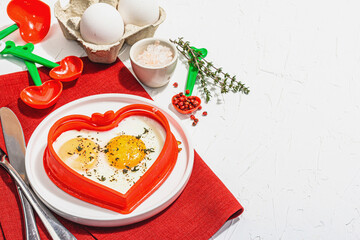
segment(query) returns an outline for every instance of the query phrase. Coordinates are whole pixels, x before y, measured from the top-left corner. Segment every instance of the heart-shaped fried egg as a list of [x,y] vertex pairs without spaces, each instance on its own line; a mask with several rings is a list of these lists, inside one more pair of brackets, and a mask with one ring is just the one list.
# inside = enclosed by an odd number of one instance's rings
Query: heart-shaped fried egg
[[143,116],[130,116],[121,121],[118,126],[108,131],[95,131],[83,129],[79,131],[75,130],[70,130],[62,133],[53,144],[54,149],[58,156],[70,167],[77,172],[90,179],[113,189],[123,194],[127,192],[136,182],[152,165],[156,160],[162,150],[165,140],[165,131],[161,125],[156,121],[150,118]]

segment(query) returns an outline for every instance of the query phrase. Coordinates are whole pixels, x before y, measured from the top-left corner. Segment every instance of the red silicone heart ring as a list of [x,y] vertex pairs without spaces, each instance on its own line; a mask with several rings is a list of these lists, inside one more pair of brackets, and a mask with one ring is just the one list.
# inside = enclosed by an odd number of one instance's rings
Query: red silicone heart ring
[[[140,104],[134,104],[122,108],[116,112],[109,111],[104,114],[95,113],[90,117],[82,115],[72,115],[64,117],[55,122],[51,128],[48,135],[48,144],[44,156],[44,167],[47,174],[52,181],[60,188],[71,195],[75,197],[95,205],[125,214],[132,212],[135,208],[155,191],[166,179],[174,167],[178,156],[178,147],[177,142],[170,129],[169,123],[164,115],[157,109],[151,106]],[[84,129],[98,131],[106,131],[116,127],[123,119],[136,115],[145,116],[155,120],[165,129],[166,136],[164,145],[157,159],[138,181],[124,194],[116,191],[110,188],[95,182],[81,175],[64,163],[57,155],[53,147],[53,143],[63,132],[76,129],[77,130]]]

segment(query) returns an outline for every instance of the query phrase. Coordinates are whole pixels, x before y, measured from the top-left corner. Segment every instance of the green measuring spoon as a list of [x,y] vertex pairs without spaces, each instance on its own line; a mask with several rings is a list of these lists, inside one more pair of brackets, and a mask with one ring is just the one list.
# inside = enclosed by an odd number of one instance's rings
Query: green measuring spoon
[[13,41],[8,41],[4,42],[0,42],[0,54],[10,54],[17,57],[33,62],[38,63],[42,65],[50,68],[54,68],[60,66],[60,65],[54,62],[48,60],[23,49],[21,48],[23,47],[17,47]]
[[[193,90],[197,77],[199,71],[198,68],[191,63],[190,62],[189,67],[188,76],[185,90],[187,90],[189,90],[188,93],[185,91],[185,95],[187,96],[191,96],[193,91]],[[198,49],[194,47],[191,47],[194,51],[199,53],[202,55],[198,57],[200,60],[206,57],[208,52],[207,49],[204,48]]]
[[[35,86],[41,86],[42,84],[38,70],[35,64],[35,63],[25,60],[24,61],[24,62],[34,83]],[[30,43],[29,43],[21,47],[20,45],[19,48],[21,48],[26,51],[27,51],[30,53],[33,51],[34,47],[34,45]]]
[[0,39],[3,39],[4,38],[15,31],[19,28],[17,25],[18,24],[14,24],[6,28],[1,31],[0,32]]
[[14,41],[10,41],[4,42],[0,41],[0,54],[4,54],[4,55],[8,54],[28,61],[38,63],[42,65],[47,67],[52,68],[49,74],[51,78],[59,80],[65,82],[74,80],[78,78],[81,74],[83,70],[83,64],[82,60],[78,57],[74,56],[70,56],[66,57],[60,61],[60,64],[53,62],[25,50],[21,47],[15,45]]
[[[27,67],[35,86],[31,86],[27,87],[21,91],[20,96],[24,103],[34,108],[38,109],[42,109],[47,108],[55,104],[59,98],[62,92],[62,82],[55,80],[49,80],[43,83],[41,81],[39,73],[36,65],[32,62],[25,60],[25,63]],[[30,53],[34,50],[34,46],[31,42],[21,47],[18,47]]]

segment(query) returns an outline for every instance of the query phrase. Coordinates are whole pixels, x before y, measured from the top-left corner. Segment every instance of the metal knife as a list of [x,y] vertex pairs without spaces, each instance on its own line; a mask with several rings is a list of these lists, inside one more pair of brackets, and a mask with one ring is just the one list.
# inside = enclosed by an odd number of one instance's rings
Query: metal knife
[[[5,168],[17,183],[23,194],[31,205],[35,210],[53,239],[66,240],[71,240],[76,239],[54,216],[37,197],[23,179],[21,175],[25,176],[25,164],[24,160],[25,156],[25,145],[24,138],[21,126],[15,114],[9,109],[5,107],[0,108],[0,118],[6,143],[6,147],[11,161],[11,164],[7,160],[6,156],[0,148],[0,165]],[[16,171],[21,168],[20,172]],[[15,160],[17,157],[19,160]],[[20,162],[21,158],[22,162]]]
[[[20,175],[26,184],[28,184],[28,180],[26,176],[25,169],[25,142],[20,123],[16,117],[10,109],[6,108],[2,108],[0,114],[0,118],[6,147],[8,155],[12,165],[17,171]],[[23,211],[25,224],[25,229],[26,239],[33,240],[40,240],[39,234],[35,220],[33,210],[30,204],[24,196],[19,186],[17,185],[18,192]]]

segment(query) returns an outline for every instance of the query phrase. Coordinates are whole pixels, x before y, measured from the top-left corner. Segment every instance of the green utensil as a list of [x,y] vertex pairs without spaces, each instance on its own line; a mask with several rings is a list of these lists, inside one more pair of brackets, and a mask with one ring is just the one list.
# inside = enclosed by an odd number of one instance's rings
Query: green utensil
[[[199,71],[198,68],[191,63],[190,62],[189,67],[188,76],[185,90],[189,90],[189,93],[186,93],[188,91],[184,91],[186,96],[191,96],[197,77]],[[198,49],[194,47],[191,47],[194,51],[199,53],[202,55],[197,58],[200,59],[200,60],[206,57],[208,52],[207,49],[204,48]]]
[[48,60],[32,53],[25,50],[20,46],[16,46],[14,42],[12,41],[6,41],[6,43],[0,42],[0,54],[10,54],[17,57],[36,63],[38,63],[42,65],[50,68],[54,68],[60,65],[54,62]]
[[10,34],[20,28],[18,26],[17,24],[14,24],[6,28],[1,31],[0,32],[0,40],[4,38]]
[[[24,103],[34,108],[38,109],[42,109],[47,108],[55,104],[59,98],[62,92],[63,87],[61,82],[56,80],[49,80],[42,83],[40,77],[38,70],[35,63],[25,60],[24,60],[35,86],[31,86],[27,87],[21,91],[20,96]],[[30,53],[33,51],[34,47],[33,43],[29,43],[21,47],[25,51]]]
[[[42,84],[42,82],[37,68],[35,64],[35,63],[25,60],[24,61],[24,62],[34,83],[35,86],[41,86]],[[28,53],[31,53],[33,51],[34,47],[35,46],[31,43],[29,43],[21,47],[24,51],[28,51]],[[20,49],[20,46],[19,47]]]

